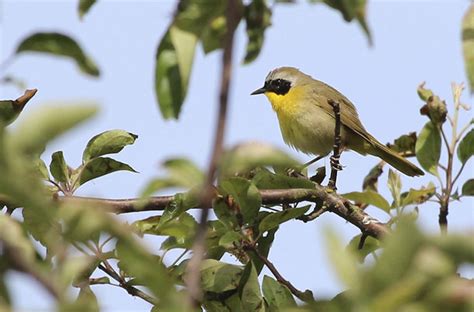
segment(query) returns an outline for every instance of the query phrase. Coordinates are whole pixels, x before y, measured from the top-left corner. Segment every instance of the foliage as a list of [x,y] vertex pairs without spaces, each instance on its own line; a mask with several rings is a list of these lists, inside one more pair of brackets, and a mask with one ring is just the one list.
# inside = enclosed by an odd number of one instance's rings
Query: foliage
[[[199,224],[188,210],[204,207],[202,191],[206,181],[206,172],[185,158],[169,159],[162,163],[167,175],[154,178],[145,186],[139,199],[130,202],[86,199],[75,196],[75,192],[85,183],[117,171],[136,172],[130,165],[105,156],[119,153],[138,138],[134,133],[116,129],[103,132],[90,139],[83,150],[81,164],[75,168],[68,163],[62,150],[54,152],[48,167],[43,160],[45,147],[53,140],[93,116],[98,107],[87,103],[47,107],[27,115],[20,123],[13,123],[36,91],[32,90],[16,100],[0,100],[0,245],[0,310],[10,310],[7,274],[13,270],[23,272],[38,281],[55,300],[58,310],[99,311],[100,302],[93,293],[97,285],[115,285],[153,305],[152,311],[190,311],[187,284],[190,253],[201,225],[205,226],[205,258],[198,268],[203,295],[199,304],[207,311],[466,311],[474,309],[472,294],[473,283],[458,274],[462,265],[474,263],[474,252],[471,237],[466,234],[431,235],[423,233],[416,224],[417,212],[430,200],[440,207],[440,227],[446,230],[448,209],[451,202],[474,195],[474,179],[460,182],[459,178],[474,152],[474,132],[471,122],[459,129],[458,115],[469,108],[459,101],[463,86],[453,84],[452,114],[448,114],[448,105],[422,84],[417,91],[423,103],[420,113],[429,119],[422,129],[396,139],[390,147],[405,156],[414,156],[425,170],[432,174],[435,181],[416,188],[404,188],[399,175],[390,169],[386,183],[392,198],[385,198],[379,190],[384,164],[378,164],[365,177],[362,190],[340,195],[319,185],[325,174],[314,178],[305,173],[294,173],[301,166],[285,153],[271,146],[257,143],[245,143],[226,149],[218,164],[217,182],[212,188],[212,207],[216,218]],[[276,233],[288,222],[309,221],[329,210],[331,200],[347,208],[347,214],[333,211],[350,222],[355,214],[364,216],[360,233],[345,247],[333,230],[327,230],[327,251],[341,280],[348,289],[332,299],[314,298],[309,290],[303,292],[284,279],[268,258]],[[227,28],[226,1],[185,0],[180,2],[173,20],[156,49],[155,90],[163,118],[178,118],[189,87],[195,50],[199,42],[206,53],[222,49]],[[59,33],[36,33],[21,41],[15,53],[40,52],[73,59],[84,74],[99,76],[98,67],[73,38]],[[248,39],[244,63],[251,63],[258,55],[263,46],[265,30],[271,25],[272,7],[264,0],[238,1],[237,18],[245,22]],[[339,11],[346,21],[357,20],[371,41],[365,16],[367,1],[320,1]],[[128,224],[113,216],[109,210],[121,213],[124,205],[136,212],[151,206],[164,211]],[[463,40],[468,76],[472,84],[471,32],[473,5],[463,21]],[[146,235],[162,236],[163,240],[158,253],[145,247],[141,239]],[[387,215],[388,223],[383,225],[363,211],[369,206],[380,209]],[[78,12],[80,19],[99,1],[79,0]],[[164,260],[165,254],[174,248],[183,252],[170,265]],[[184,190],[169,197],[152,197],[154,193],[170,188]],[[369,230],[373,224],[387,229],[386,237],[377,236]],[[235,257],[237,264],[226,263],[220,259],[226,254]],[[289,192],[278,199],[267,195],[282,189]],[[262,281],[259,277],[265,265],[276,278],[265,275]],[[76,298],[71,297],[69,289],[72,285],[80,290]],[[446,125],[450,125],[451,141],[446,136]],[[154,206],[159,199],[166,203],[161,206]]]

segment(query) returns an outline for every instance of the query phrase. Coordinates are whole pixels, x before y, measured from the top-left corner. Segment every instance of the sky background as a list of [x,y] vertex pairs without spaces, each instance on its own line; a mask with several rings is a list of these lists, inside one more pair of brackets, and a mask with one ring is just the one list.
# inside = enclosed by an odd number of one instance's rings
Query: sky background
[[[204,169],[211,151],[218,94],[221,52],[205,55],[197,49],[187,97],[179,121],[164,121],[158,110],[153,87],[156,48],[173,14],[175,1],[98,1],[81,23],[77,14],[77,1],[0,0],[0,64],[10,57],[21,39],[37,31],[57,31],[73,36],[100,67],[101,75],[97,80],[81,74],[72,61],[38,54],[20,55],[1,68],[0,75],[10,74],[25,81],[28,87],[40,90],[20,118],[49,103],[61,101],[92,100],[100,104],[100,115],[52,143],[42,157],[48,164],[53,151],[63,150],[68,163],[74,167],[80,164],[82,151],[90,137],[103,131],[120,128],[139,135],[137,142],[119,154],[116,158],[132,165],[140,174],[121,172],[90,182],[79,190],[78,195],[118,198],[136,197],[150,179],[163,173],[158,164],[171,157],[187,157]],[[303,162],[310,158],[284,145],[276,117],[265,97],[248,95],[261,86],[268,71],[279,66],[293,66],[337,88],[355,104],[365,128],[384,143],[411,131],[419,131],[428,119],[418,114],[422,104],[415,90],[422,81],[452,107],[451,82],[466,81],[460,36],[461,19],[470,1],[369,1],[367,20],[373,36],[374,46],[369,48],[367,39],[358,24],[344,22],[339,13],[322,5],[311,5],[302,0],[294,5],[274,5],[272,26],[268,29],[260,56],[251,65],[242,65],[247,40],[243,23],[238,29],[236,37],[234,67],[225,145],[229,146],[246,141],[259,141],[275,145]],[[343,289],[329,263],[323,236],[324,229],[330,226],[347,242],[358,233],[357,229],[337,216],[327,213],[307,225],[295,220],[285,223],[278,232],[269,257],[284,276],[300,289],[311,289],[317,297],[332,297]],[[15,308],[19,310],[49,311],[52,304],[50,298],[33,280],[14,272],[10,277]],[[363,177],[377,163],[376,159],[349,152],[343,154],[341,162],[347,167],[339,174],[338,187],[341,193],[360,190]],[[104,311],[148,311],[150,305],[128,295],[122,289],[100,285],[93,288]],[[463,231],[474,228],[473,197],[452,204],[449,216],[449,231]],[[427,231],[438,233],[438,208],[428,203],[420,211],[420,222]],[[421,178],[402,177],[404,189],[420,187],[435,179],[428,175]],[[0,99],[16,99],[22,92],[12,86],[0,85]],[[388,169],[379,182],[381,194],[390,198],[385,182]],[[160,239],[149,237],[146,242],[152,250],[158,251]],[[367,212],[383,220],[387,220],[386,214],[370,207]],[[472,161],[462,176],[461,182],[474,175]],[[120,218],[132,221],[152,215],[148,212]],[[472,104],[472,98],[466,90],[462,98],[463,102]],[[470,112],[461,116],[461,125],[473,116]],[[474,277],[473,267],[464,269],[466,276]],[[175,254],[171,254],[167,261],[172,261]],[[235,261],[227,256],[226,261]]]

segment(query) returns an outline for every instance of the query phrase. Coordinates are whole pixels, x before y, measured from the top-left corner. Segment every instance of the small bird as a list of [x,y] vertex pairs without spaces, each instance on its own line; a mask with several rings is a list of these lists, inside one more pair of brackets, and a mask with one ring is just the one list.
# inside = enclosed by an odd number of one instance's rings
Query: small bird
[[363,155],[370,154],[378,157],[408,176],[425,175],[422,170],[381,143],[368,133],[361,122],[355,107],[347,98],[334,88],[305,74],[294,67],[281,67],[271,71],[267,76],[263,87],[254,91],[250,95],[265,94],[277,115],[282,135],[285,143],[307,154],[311,154],[321,157],[328,155],[332,150],[334,144],[335,128],[335,118],[333,109],[327,100],[332,100],[339,103],[340,107],[341,135],[342,144],[340,149],[351,149]]

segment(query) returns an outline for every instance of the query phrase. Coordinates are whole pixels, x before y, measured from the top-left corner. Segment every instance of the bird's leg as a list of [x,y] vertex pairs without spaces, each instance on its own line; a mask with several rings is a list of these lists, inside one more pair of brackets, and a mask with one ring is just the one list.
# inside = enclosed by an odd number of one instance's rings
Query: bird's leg
[[328,104],[332,106],[334,113],[335,118],[335,122],[333,154],[330,159],[331,161],[331,172],[329,182],[327,186],[334,190],[337,190],[336,184],[337,178],[337,172],[343,169],[339,162],[341,151],[342,140],[341,137],[341,123],[340,106],[338,102],[331,99],[329,99]]
[[311,160],[296,168],[288,168],[287,170],[287,174],[288,176],[299,177],[306,177],[300,172],[304,169],[326,156],[324,155],[320,155],[322,156],[318,156]]

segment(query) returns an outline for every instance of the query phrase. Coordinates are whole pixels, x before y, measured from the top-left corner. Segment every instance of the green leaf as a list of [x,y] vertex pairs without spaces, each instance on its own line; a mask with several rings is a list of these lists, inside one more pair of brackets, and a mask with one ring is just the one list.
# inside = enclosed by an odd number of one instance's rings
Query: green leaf
[[97,111],[96,106],[80,104],[75,105],[47,106],[28,114],[21,122],[12,134],[10,138],[11,144],[14,148],[19,150],[24,153],[31,154],[40,154],[44,149],[46,144],[50,141],[63,133],[94,115]]
[[427,89],[425,87],[425,82],[423,82],[418,86],[417,91],[418,95],[422,101],[427,102],[430,97],[434,95],[432,91],[433,90]]
[[430,121],[425,124],[418,137],[415,148],[417,160],[424,169],[434,175],[439,176],[437,167],[439,162],[441,150],[441,138],[439,129]]
[[217,292],[219,293],[227,291],[236,289],[239,285],[240,279],[242,275],[243,271],[242,267],[222,262],[212,259],[207,259],[202,262],[201,271],[201,285],[203,290],[213,292]]
[[69,172],[68,167],[65,161],[62,151],[58,151],[52,154],[52,159],[50,165],[50,171],[53,176],[57,181],[66,183],[69,179]]
[[434,195],[436,190],[435,186],[431,183],[425,188],[420,189],[416,189],[410,188],[409,192],[407,193],[402,194],[401,199],[401,205],[402,207],[413,204],[420,204],[425,202],[429,199]]
[[[205,55],[218,49],[222,48],[224,43],[224,38],[227,30],[226,23],[226,18],[222,11],[222,14],[212,19],[209,23],[208,27],[204,28],[200,38]],[[219,3],[225,4],[225,2],[221,2]]]
[[366,190],[371,190],[377,192],[378,190],[378,180],[381,175],[382,175],[383,171],[383,165],[379,164],[377,164],[377,165],[373,167],[365,177],[363,181],[362,189],[365,191]]
[[226,228],[231,229],[237,229],[239,224],[238,220],[237,222],[236,212],[229,207],[224,199],[220,198],[217,198],[213,203],[213,210],[216,216],[220,222],[226,226]]
[[394,201],[395,207],[399,207],[400,206],[401,196],[401,190],[402,186],[401,182],[400,175],[391,169],[389,169],[388,181],[388,187],[392,195]]
[[35,261],[36,253],[31,241],[25,236],[20,224],[9,216],[2,213],[0,216],[0,237],[2,242],[2,246],[4,246],[4,242],[9,246],[15,247],[15,251],[19,252],[21,256],[27,263],[31,263]]
[[236,209],[238,209],[242,215],[244,224],[251,224],[254,222],[259,210],[261,206],[261,198],[258,190],[254,184],[247,180],[239,177],[234,177],[221,181],[219,188],[220,188],[225,195],[231,195],[237,206]]
[[[269,253],[271,247],[274,240],[275,234],[278,229],[278,227],[272,229],[260,236],[257,242],[256,246],[259,253],[265,257],[267,257]],[[250,254],[253,264],[254,264],[258,274],[260,274],[261,270],[263,269],[264,265],[260,258],[253,253]]]
[[347,247],[350,251],[353,254],[357,255],[360,262],[362,263],[368,255],[377,250],[382,247],[381,246],[380,241],[370,236],[366,237],[362,248],[360,249],[359,250],[359,245],[362,235],[361,233],[353,238],[352,238]]
[[470,179],[466,181],[462,187],[462,195],[465,196],[474,196],[474,179]]
[[172,181],[175,186],[190,188],[201,186],[204,181],[205,176],[203,172],[191,161],[187,159],[181,158],[176,158],[174,159],[169,159],[163,163],[163,167],[167,170],[168,174],[168,179]]
[[49,180],[49,173],[46,165],[42,159],[38,158],[37,160],[36,167],[40,177],[44,180]]
[[75,61],[81,71],[86,74],[97,77],[100,73],[98,67],[90,57],[86,55],[76,41],[70,37],[66,35],[58,33],[35,33],[22,41],[16,50],[16,54],[23,52],[41,52],[69,58]]
[[296,307],[296,303],[294,298],[288,288],[267,275],[265,275],[263,279],[262,288],[265,300],[268,304],[269,312],[276,312],[280,311],[284,308],[291,307]]
[[118,153],[127,145],[133,144],[138,137],[138,136],[132,133],[127,132],[123,130],[111,130],[100,133],[89,140],[86,147],[83,152],[82,158],[84,163],[91,159],[104,155]]
[[238,245],[242,239],[242,235],[240,233],[233,231],[229,231],[222,236],[219,241],[219,246],[221,246],[227,249],[230,249],[235,248],[235,245]]
[[244,59],[244,63],[247,64],[255,60],[259,54],[263,44],[264,38],[265,29],[271,25],[271,18],[272,12],[268,6],[266,0],[254,0],[247,5],[245,9],[245,13],[246,29],[248,40],[245,58]]
[[410,132],[409,134],[405,134],[394,140],[394,143],[389,146],[392,149],[399,153],[405,154],[407,153],[414,154],[415,152],[415,147],[417,139],[417,137],[416,132]]
[[236,146],[224,154],[220,164],[220,168],[223,176],[232,176],[238,173],[244,173],[257,167],[264,166],[273,166],[287,168],[293,168],[297,166],[297,162],[285,153],[274,147],[266,144],[258,143],[244,143]]
[[121,170],[130,171],[136,173],[136,172],[133,168],[126,164],[107,157],[99,157],[91,160],[87,162],[81,170],[79,180],[79,184],[82,185],[87,182],[93,179],[118,171],[123,171]]
[[457,150],[457,154],[458,158],[461,162],[462,163],[466,163],[474,153],[474,129],[471,129],[462,139],[458,146]]
[[279,226],[281,224],[289,220],[294,219],[301,216],[307,212],[310,207],[309,205],[304,207],[298,208],[292,208],[284,210],[280,212],[272,213],[268,214],[267,216],[263,218],[259,225],[259,232],[262,233],[269,230]]
[[474,5],[471,4],[466,13],[463,19],[462,26],[462,37],[464,57],[465,66],[468,80],[470,85],[471,93],[474,93]]
[[256,185],[258,189],[280,189],[299,188],[303,188],[310,189],[314,188],[314,184],[310,180],[293,177],[287,175],[281,174],[275,174],[271,172],[264,168],[259,168],[257,172],[253,177],[252,182]]
[[[372,44],[372,37],[365,18],[366,12],[367,0],[340,1],[342,0],[323,0],[324,3],[340,12],[346,22],[349,22],[356,18],[366,35],[370,45]],[[319,2],[319,0],[316,1],[312,0],[314,2]]]
[[96,2],[96,0],[79,0],[78,8],[78,12],[80,19],[83,19],[84,16]]
[[352,200],[359,203],[363,203],[377,207],[387,212],[389,212],[390,208],[390,205],[384,197],[378,193],[371,190],[365,190],[367,191],[359,192],[352,192],[340,195],[350,200]]
[[191,72],[197,38],[193,33],[182,30],[172,24],[160,42],[156,55],[155,76],[155,91],[162,116],[166,119],[172,118],[177,119],[180,113],[182,105],[186,96],[190,74]]
[[247,265],[246,270],[250,270],[249,274],[245,283],[242,289],[241,298],[242,302],[246,304],[244,306],[244,311],[253,312],[257,311],[261,312],[265,312],[265,306],[263,298],[260,289],[257,272],[251,261]]

